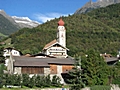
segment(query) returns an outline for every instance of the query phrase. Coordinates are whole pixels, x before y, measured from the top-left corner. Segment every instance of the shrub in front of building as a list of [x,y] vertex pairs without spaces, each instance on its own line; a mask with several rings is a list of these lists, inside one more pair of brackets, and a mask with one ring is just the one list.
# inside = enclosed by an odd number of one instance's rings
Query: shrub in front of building
[[1,74],[0,77],[0,88],[2,88],[4,84],[5,87],[11,86],[9,87],[18,86],[19,86],[23,88],[24,86],[30,88],[39,87],[37,88],[52,87],[57,87],[61,86],[60,82],[60,78],[59,77],[55,75],[55,77],[54,75],[51,81],[50,76],[50,75],[45,76],[35,75],[33,77],[29,77],[29,74],[25,74],[19,75],[15,74],[11,75],[13,74]]
[[91,90],[110,90],[111,88],[111,86],[107,86],[97,85],[98,86],[94,86],[89,89]]

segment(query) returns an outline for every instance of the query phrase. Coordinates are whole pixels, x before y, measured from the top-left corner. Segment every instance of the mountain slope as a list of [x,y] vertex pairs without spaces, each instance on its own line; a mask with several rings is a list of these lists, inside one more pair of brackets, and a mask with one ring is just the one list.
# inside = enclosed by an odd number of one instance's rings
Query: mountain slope
[[9,35],[13,33],[17,30],[19,29],[15,24],[11,23],[11,21],[6,18],[2,15],[0,13],[0,33],[2,33],[6,35]]
[[[98,9],[91,12],[87,14],[73,15],[67,17],[63,17],[63,20],[65,23],[67,38],[67,48],[70,48],[69,55],[80,54],[78,55],[84,54],[87,50],[92,48],[96,50],[100,51],[100,53],[110,53],[115,55],[120,47],[119,48],[120,42],[120,22],[119,24],[120,18],[120,14],[119,10],[120,8],[120,4],[115,4],[117,5],[112,5],[102,9]],[[12,43],[16,49],[20,50],[21,51],[25,54],[26,53],[36,53],[41,51],[45,44],[49,43],[51,41],[56,38],[57,28],[57,21],[58,23],[59,19],[54,19],[38,26],[38,27],[30,29],[23,29],[11,35],[10,38],[12,38]],[[114,21],[117,20],[116,22]]]
[[9,35],[13,33],[22,28],[28,27],[26,28],[31,28],[35,27],[39,25],[39,23],[31,20],[29,18],[19,17],[15,17],[17,16],[12,17],[6,14],[5,11],[1,10],[0,11],[0,33],[1,33],[5,35]]
[[76,14],[86,13],[94,9],[100,8],[101,7],[105,7],[112,4],[120,3],[120,0],[99,0],[96,2],[92,2],[92,0],[89,1],[91,2],[86,3],[82,8],[78,9],[75,13]]

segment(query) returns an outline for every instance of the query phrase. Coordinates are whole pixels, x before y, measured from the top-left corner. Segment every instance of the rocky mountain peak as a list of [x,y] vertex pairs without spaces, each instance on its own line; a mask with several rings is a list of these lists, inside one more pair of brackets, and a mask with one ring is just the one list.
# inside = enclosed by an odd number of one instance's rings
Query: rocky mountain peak
[[34,21],[30,19],[27,17],[22,17],[12,16],[12,17],[17,24],[19,24],[20,27],[26,27],[30,28],[38,26],[40,23],[36,21]]
[[0,10],[0,14],[2,15],[7,19],[14,24],[16,24],[15,21],[10,17],[12,16],[7,15],[5,11],[4,10]]
[[5,11],[4,10],[0,10],[0,14],[2,15],[12,23],[18,27],[21,28],[27,27],[30,28],[38,26],[40,23],[36,21],[34,21],[30,19],[27,17],[23,17],[11,16],[7,15]]
[[94,9],[102,7],[105,7],[112,4],[120,3],[120,0],[97,0],[96,2],[92,2],[92,0],[90,0],[90,1],[86,3],[83,7],[78,9],[75,13],[75,14],[79,14],[88,12]]

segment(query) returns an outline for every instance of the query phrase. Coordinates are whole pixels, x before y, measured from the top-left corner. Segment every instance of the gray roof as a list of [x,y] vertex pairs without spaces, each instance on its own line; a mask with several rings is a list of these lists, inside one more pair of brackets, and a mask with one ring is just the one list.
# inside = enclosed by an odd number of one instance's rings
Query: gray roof
[[105,57],[105,61],[108,62],[118,61],[119,59],[116,57]]
[[45,67],[45,66],[49,67],[49,64],[53,64],[64,65],[73,65],[74,64],[74,60],[70,58],[38,58],[32,57],[18,56],[14,56],[14,61],[15,59],[14,66],[34,66]]

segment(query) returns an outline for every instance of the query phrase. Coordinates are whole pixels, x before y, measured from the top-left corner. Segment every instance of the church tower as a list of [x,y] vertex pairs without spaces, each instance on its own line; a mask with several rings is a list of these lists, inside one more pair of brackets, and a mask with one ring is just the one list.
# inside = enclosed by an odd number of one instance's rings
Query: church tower
[[57,38],[57,42],[61,45],[65,47],[66,47],[66,30],[64,26],[64,22],[61,17],[59,21],[58,20],[58,25]]

